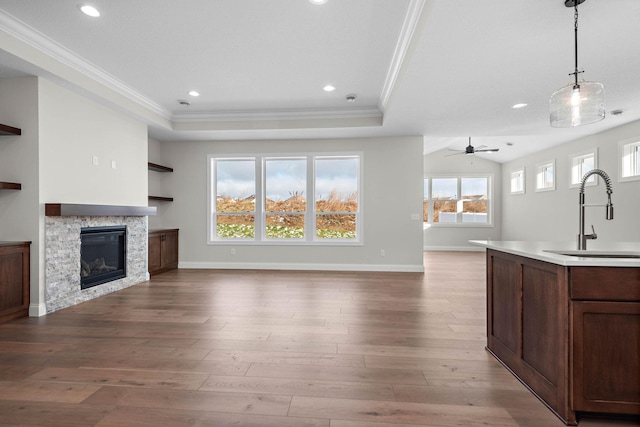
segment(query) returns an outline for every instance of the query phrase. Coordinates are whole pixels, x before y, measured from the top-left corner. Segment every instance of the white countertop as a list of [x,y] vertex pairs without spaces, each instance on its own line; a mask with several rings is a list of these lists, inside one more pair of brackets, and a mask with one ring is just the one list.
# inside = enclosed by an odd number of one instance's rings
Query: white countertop
[[[587,251],[577,251],[575,242],[520,241],[484,241],[474,240],[469,242],[475,245],[499,251],[565,266],[596,266],[619,267],[640,267],[640,258],[626,258],[588,257],[588,255],[609,255],[613,254],[621,256],[632,255],[640,256],[640,243],[634,242],[606,242],[588,241]],[[573,256],[554,253],[549,251],[565,251],[571,253],[583,253],[587,256]]]

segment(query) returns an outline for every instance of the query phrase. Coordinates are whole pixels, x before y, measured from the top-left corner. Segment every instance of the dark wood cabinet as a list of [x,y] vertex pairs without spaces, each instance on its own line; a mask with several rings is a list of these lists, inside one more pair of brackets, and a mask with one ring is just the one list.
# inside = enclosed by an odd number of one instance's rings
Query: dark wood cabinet
[[148,268],[150,275],[158,274],[178,267],[178,245],[179,229],[162,229],[160,230],[150,230],[148,236]]
[[640,414],[640,268],[617,268],[595,267],[593,268],[570,268],[573,360],[573,403],[576,411],[611,413]]
[[0,242],[0,322],[2,322],[20,317],[28,316],[28,309],[30,301],[29,291],[30,281],[30,246],[31,242]]
[[640,304],[640,269],[623,267],[567,267],[488,249],[487,254],[487,349],[499,359],[506,367],[568,425],[577,425],[576,413],[640,414]]
[[568,295],[566,278],[563,267],[540,261],[495,251],[487,250],[487,296],[488,312],[487,325],[488,349],[522,382],[546,403],[548,407],[569,424],[576,425],[575,415],[570,406],[568,392],[569,359],[568,334]]

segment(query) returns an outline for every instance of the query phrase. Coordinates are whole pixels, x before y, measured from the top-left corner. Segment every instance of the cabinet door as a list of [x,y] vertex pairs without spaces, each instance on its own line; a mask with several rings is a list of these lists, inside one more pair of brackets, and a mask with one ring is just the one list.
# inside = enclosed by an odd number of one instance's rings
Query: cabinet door
[[29,252],[29,244],[17,244],[15,245],[7,245],[0,246],[0,322],[23,316],[27,316],[29,303],[29,287],[30,283],[29,274],[30,263]]
[[148,270],[150,274],[158,270],[162,267],[161,247],[162,239],[162,234],[158,233],[150,233],[148,237]]
[[178,232],[174,230],[175,231],[169,231],[163,234],[162,249],[162,267],[173,268],[177,267],[178,261]]
[[573,379],[573,398],[575,410],[582,411],[633,414],[640,414],[640,302],[612,302],[586,301],[573,303],[573,346],[574,356]]

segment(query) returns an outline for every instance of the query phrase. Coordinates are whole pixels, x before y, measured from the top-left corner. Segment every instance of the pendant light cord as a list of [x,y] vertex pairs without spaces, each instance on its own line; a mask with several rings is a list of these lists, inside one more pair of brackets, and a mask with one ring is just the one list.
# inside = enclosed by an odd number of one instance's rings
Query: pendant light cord
[[578,1],[576,0],[574,4],[574,50],[575,68],[573,74],[575,78],[575,82],[574,87],[575,88],[579,87],[578,80],[578,75],[580,72],[578,69]]

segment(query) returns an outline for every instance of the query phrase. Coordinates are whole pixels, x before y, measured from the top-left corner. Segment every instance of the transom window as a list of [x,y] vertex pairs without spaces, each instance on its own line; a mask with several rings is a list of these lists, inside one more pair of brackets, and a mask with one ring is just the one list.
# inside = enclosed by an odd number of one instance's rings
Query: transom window
[[209,205],[210,209],[209,243],[231,242],[238,243],[320,243],[351,244],[360,242],[361,205],[360,200],[360,154],[339,154],[335,155],[312,155],[232,157],[209,157],[210,175]]
[[464,176],[446,176],[425,178],[424,185],[423,221],[431,224],[448,225],[485,226],[491,225],[492,200],[491,199],[492,177],[488,175],[480,175],[474,176],[466,175]]
[[640,180],[640,140],[636,139],[629,141],[623,141],[619,144],[620,172],[619,180],[623,181]]
[[[597,149],[593,149],[586,152],[570,156],[571,180],[570,187],[579,187],[585,174],[593,169],[597,168]],[[592,186],[597,184],[596,177],[597,176],[593,175],[587,179],[586,184],[588,186]]]
[[536,167],[536,191],[550,191],[555,190],[555,160],[539,164]]
[[525,169],[523,166],[522,168],[515,170],[511,172],[510,181],[510,190],[511,194],[525,194]]

